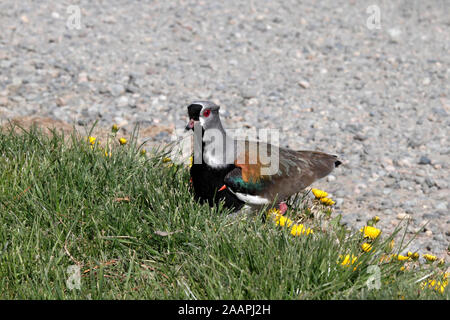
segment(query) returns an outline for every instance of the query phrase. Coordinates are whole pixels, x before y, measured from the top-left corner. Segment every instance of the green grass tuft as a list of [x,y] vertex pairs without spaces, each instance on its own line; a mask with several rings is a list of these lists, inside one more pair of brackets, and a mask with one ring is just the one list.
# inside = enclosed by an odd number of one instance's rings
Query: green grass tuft
[[[328,226],[321,231],[321,223],[307,206],[297,208],[296,219],[303,215],[305,226],[316,227],[313,235],[293,237],[287,228],[278,227],[270,218],[265,223],[259,214],[229,216],[229,211],[195,203],[189,189],[189,175],[186,167],[162,161],[164,152],[142,154],[133,137],[122,147],[113,133],[111,139],[92,146],[80,135],[65,137],[55,132],[48,137],[35,128],[19,133],[3,127],[0,135],[0,299],[401,299],[449,299],[448,287],[443,294],[431,289],[420,289],[420,279],[437,277],[441,270],[435,265],[417,265],[409,270],[399,271],[404,262],[379,263],[389,238],[378,239],[370,253],[363,253],[360,249],[362,234],[349,232],[336,221],[329,220],[325,209],[323,217]],[[81,289],[70,289],[67,283],[72,274],[67,268],[74,265],[81,268]],[[371,276],[368,267],[376,265],[380,272],[380,288],[369,290],[367,282]],[[354,265],[342,267],[340,255],[353,254],[359,257]],[[105,156],[104,146],[110,156]]]

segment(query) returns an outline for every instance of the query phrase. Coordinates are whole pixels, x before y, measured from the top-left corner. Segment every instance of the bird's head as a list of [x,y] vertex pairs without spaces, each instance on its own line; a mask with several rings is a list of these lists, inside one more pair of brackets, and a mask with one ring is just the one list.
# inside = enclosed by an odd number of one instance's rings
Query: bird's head
[[219,106],[209,101],[194,101],[187,107],[188,109],[189,121],[186,127],[186,130],[194,130],[195,123],[199,122],[203,130],[206,130],[212,128],[217,128],[221,127],[221,124],[219,114]]

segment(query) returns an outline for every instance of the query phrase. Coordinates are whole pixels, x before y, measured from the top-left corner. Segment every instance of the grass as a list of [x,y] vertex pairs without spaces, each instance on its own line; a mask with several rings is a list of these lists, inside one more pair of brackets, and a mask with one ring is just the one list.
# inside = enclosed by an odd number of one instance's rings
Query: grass
[[[335,220],[328,218],[328,209],[318,205],[312,211],[307,199],[287,214],[293,219],[315,228],[314,234],[295,237],[290,234],[289,229],[278,226],[269,218],[265,223],[259,214],[243,214],[232,218],[224,208],[213,208],[195,203],[189,189],[189,174],[186,167],[162,161],[163,153],[141,154],[134,138],[121,146],[113,135],[108,143],[108,157],[96,142],[92,147],[83,136],[75,134],[67,138],[55,132],[48,137],[35,128],[20,133],[4,127],[0,133],[0,299],[449,299],[449,288],[443,293],[420,287],[421,281],[439,277],[443,267],[432,264],[406,262],[407,270],[399,271],[406,263],[394,260],[381,264],[380,259],[392,237],[386,236],[377,238],[370,253],[364,253],[359,246],[364,240],[361,233],[348,231]],[[373,275],[368,268],[374,265],[379,269],[380,288],[370,290],[366,283]],[[79,266],[81,277],[80,289],[73,287],[71,266]],[[339,263],[346,254],[355,254],[358,258],[355,264],[345,266]]]

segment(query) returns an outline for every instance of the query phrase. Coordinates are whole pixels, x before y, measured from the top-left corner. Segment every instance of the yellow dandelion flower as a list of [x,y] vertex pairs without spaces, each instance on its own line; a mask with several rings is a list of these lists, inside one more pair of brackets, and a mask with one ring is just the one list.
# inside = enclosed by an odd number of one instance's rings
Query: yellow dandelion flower
[[163,163],[167,163],[172,161],[171,158],[167,157],[164,157],[162,160]]
[[270,209],[267,213],[267,215],[281,215],[281,211],[280,210],[276,208],[274,208]]
[[315,197],[318,199],[326,198],[328,195],[328,193],[322,190],[313,188],[311,190]]
[[371,245],[368,243],[363,243],[361,246],[362,250],[366,252],[370,252],[372,249],[372,245]]
[[422,283],[421,281],[420,288],[423,290],[426,288],[427,282],[423,281]]
[[334,205],[335,203],[332,199],[324,197],[325,198],[320,198],[321,203],[322,203],[328,206]]
[[440,280],[431,279],[430,280],[422,282],[421,285],[421,289],[423,290],[426,288],[432,289],[442,294],[443,294],[448,284],[448,280],[438,281]]
[[291,230],[291,234],[295,236],[303,234],[305,231],[304,225],[302,224],[298,224],[297,226],[297,224],[293,226]]
[[113,124],[111,128],[111,130],[114,134],[115,133],[119,130],[119,127],[116,125],[118,124]]
[[143,157],[146,153],[146,150],[145,149],[141,149],[140,153]]
[[304,234],[308,235],[314,233],[314,232],[311,228],[307,228],[302,224],[294,224],[294,222],[290,219],[282,215],[280,210],[276,208],[272,208],[267,212],[267,216],[272,218],[275,222],[278,225],[282,227],[292,227],[290,233],[294,236],[299,236]]
[[125,145],[127,143],[127,139],[123,138],[121,138],[120,137],[119,142],[121,145]]
[[397,260],[401,261],[405,261],[411,259],[407,256],[399,255],[394,255],[395,258],[396,256]]
[[409,251],[407,252],[407,256],[414,260],[417,260],[419,257],[419,253],[415,252],[414,253]]
[[403,266],[400,268],[400,271],[405,271],[406,268]]
[[433,262],[437,260],[437,257],[433,255],[429,254],[424,254],[423,257],[428,261]]
[[360,229],[360,230],[363,234],[364,232],[364,237],[367,237],[371,239],[375,239],[380,235],[381,231],[381,230],[371,226],[366,226]]
[[376,223],[380,221],[380,217],[378,216],[374,216],[372,219],[374,223]]
[[274,219],[277,225],[279,225],[283,227],[285,226],[290,227],[293,223],[293,221],[286,217],[279,215],[278,215],[274,217]]
[[296,224],[292,227],[291,232],[291,234],[295,236],[303,235],[304,234],[308,235],[314,233],[312,229],[308,228],[305,228],[303,224]]
[[281,226],[283,227],[287,225],[287,227],[290,227],[293,223],[293,221],[288,218],[281,215],[281,211],[279,209],[273,208],[268,211],[268,216],[270,216],[271,215],[276,224]]
[[277,218],[275,217],[281,215],[281,211],[280,210],[276,208],[271,208],[273,209],[268,210],[266,216],[268,218],[272,218],[274,220]]
[[350,257],[350,254],[345,255],[347,256],[343,256],[341,255],[339,256],[342,261],[340,264],[344,266],[348,266],[354,264],[356,262],[357,258],[358,257],[353,255],[353,253]]
[[90,144],[93,145],[95,144],[96,138],[96,137],[89,136],[87,139]]

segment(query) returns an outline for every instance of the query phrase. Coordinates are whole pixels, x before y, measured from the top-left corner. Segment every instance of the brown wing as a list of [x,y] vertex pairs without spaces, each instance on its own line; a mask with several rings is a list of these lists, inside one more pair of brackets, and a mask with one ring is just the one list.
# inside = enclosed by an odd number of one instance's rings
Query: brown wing
[[320,152],[314,151],[296,151],[280,148],[280,163],[279,174],[273,177],[274,182],[271,188],[267,190],[273,198],[277,194],[280,199],[284,199],[304,189],[310,185],[315,181],[328,175],[340,162],[337,162],[337,157],[335,156]]
[[[245,141],[245,151],[241,146],[241,151],[235,161],[235,165],[241,169],[243,181],[252,183],[264,180],[264,189],[258,192],[259,195],[272,201],[275,197],[281,201],[298,192],[304,189],[315,181],[326,176],[340,163],[335,156],[320,152],[314,151],[296,151],[284,148],[280,148],[272,145],[260,142],[251,142]],[[257,149],[256,156],[252,153]]]

